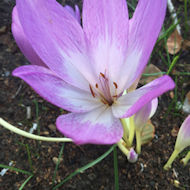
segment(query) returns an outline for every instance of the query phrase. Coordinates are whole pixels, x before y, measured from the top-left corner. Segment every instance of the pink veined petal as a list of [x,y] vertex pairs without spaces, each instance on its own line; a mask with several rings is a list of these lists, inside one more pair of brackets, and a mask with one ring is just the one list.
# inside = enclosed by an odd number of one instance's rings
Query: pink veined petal
[[151,103],[151,111],[149,117],[149,119],[154,115],[157,109],[158,105],[158,98],[156,98],[152,100]]
[[173,81],[169,76],[166,75],[161,77],[138,89],[125,95],[120,97],[115,104],[112,105],[112,108],[114,116],[120,118],[130,117],[131,116],[137,112],[146,104],[156,97],[157,97],[166,92],[174,88],[175,87],[175,83]]
[[158,104],[158,98],[154,98],[154,99],[146,104],[135,114],[134,119],[135,126],[140,129],[142,129],[149,119],[153,116],[156,111]]
[[175,147],[176,150],[181,151],[188,146],[190,146],[190,114],[185,120],[181,126],[179,131],[178,134],[176,142]]
[[167,4],[167,0],[139,0],[137,7],[132,18],[129,22],[129,26],[128,49],[125,63],[123,65],[120,69],[116,82],[120,83],[120,90],[127,89],[143,71],[147,63],[152,51],[162,26],[164,20],[166,9]]
[[71,6],[67,5],[63,7],[66,8],[67,11],[74,16],[74,17],[80,24],[80,20],[81,20],[79,7],[76,5],[75,6],[75,11]]
[[113,116],[111,108],[104,106],[101,107],[86,113],[77,114],[73,113],[62,115],[58,117],[56,123],[58,130],[62,133],[67,137],[69,137],[77,144],[84,144],[88,143],[97,144],[112,144],[116,143],[122,138],[123,132],[122,126],[119,119],[118,119],[114,117]]
[[25,56],[30,62],[32,64],[43,66],[46,66],[42,61],[40,58],[33,49],[26,37],[24,33],[23,29],[20,23],[16,6],[13,8],[12,17],[12,32],[15,40],[20,49]]
[[115,73],[119,71],[119,67],[123,62],[126,56],[128,36],[128,12],[127,5],[125,0],[108,0],[110,1],[104,0],[83,0],[83,25],[84,31],[90,44],[90,49],[92,57],[93,67],[98,77],[100,72],[101,72],[107,75],[110,79],[114,78]]
[[148,121],[151,110],[151,102],[149,102],[146,104],[135,114],[134,119],[135,126],[136,128],[141,130],[147,122]]
[[34,0],[30,1],[26,0],[17,0],[16,4],[20,21],[26,36],[33,48],[50,69],[56,73],[60,77],[65,81],[72,85],[84,90],[89,89],[89,80],[91,81],[93,77],[93,74],[91,74],[91,70],[87,54],[86,44],[86,40],[82,29],[80,25],[74,17],[64,8],[60,4],[54,0]]
[[50,70],[44,67],[32,65],[28,65],[26,66],[22,66],[17,68],[13,71],[13,75],[18,77],[22,79],[27,83],[41,96],[46,100],[55,105],[69,111],[78,113],[85,112],[89,111],[98,107],[102,105],[98,99],[92,97],[92,94],[90,93],[70,85],[59,78]]

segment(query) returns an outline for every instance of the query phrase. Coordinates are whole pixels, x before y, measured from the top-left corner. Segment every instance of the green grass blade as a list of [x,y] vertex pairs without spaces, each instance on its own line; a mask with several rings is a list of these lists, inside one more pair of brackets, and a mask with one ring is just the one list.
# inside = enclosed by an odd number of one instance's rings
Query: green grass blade
[[184,0],[184,9],[185,23],[185,31],[184,35],[185,39],[187,38],[187,34],[189,30],[188,19],[188,13],[187,8],[187,4],[190,3],[190,0],[188,3],[188,0]]
[[28,175],[32,175],[32,173],[24,170],[20,169],[14,167],[1,164],[0,163],[0,168],[7,168],[14,171]]
[[160,35],[156,43],[157,44],[162,40],[166,38],[168,36],[173,32],[177,25],[178,24],[179,24],[179,20],[178,23],[175,24],[172,24],[168,29],[164,31],[162,35]]
[[113,151],[114,161],[114,172],[115,186],[115,190],[119,190],[119,180],[118,169],[118,165],[117,152],[117,148],[115,147]]
[[168,70],[167,75],[169,75],[177,62],[179,58],[179,54],[178,56],[175,56]]
[[27,151],[28,161],[30,166],[30,170],[32,171],[33,174],[33,166],[32,162],[30,149],[28,144],[25,145]]
[[19,189],[20,190],[22,190],[24,187],[33,176],[34,175],[32,175],[28,177],[24,182]]
[[113,145],[109,150],[102,155],[92,162],[78,169],[74,172],[72,173],[67,177],[60,183],[53,188],[53,190],[55,190],[62,186],[63,184],[73,177],[79,173],[83,172],[89,168],[95,165],[101,161],[111,153],[117,145]]
[[55,170],[54,171],[53,178],[52,182],[53,180],[53,186],[55,184],[55,180],[57,171],[60,163],[61,156],[62,156],[65,144],[64,142],[61,148],[59,153],[58,162],[56,164]]
[[155,73],[149,73],[151,74],[147,73],[142,74],[142,76],[148,76],[146,77],[151,76],[156,76],[162,74],[166,74],[166,72],[159,72]]

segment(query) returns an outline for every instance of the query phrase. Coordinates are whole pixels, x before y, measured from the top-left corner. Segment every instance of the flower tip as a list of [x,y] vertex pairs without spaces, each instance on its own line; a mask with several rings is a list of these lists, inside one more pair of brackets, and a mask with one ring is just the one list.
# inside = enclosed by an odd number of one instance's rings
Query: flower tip
[[178,133],[177,140],[176,139],[175,149],[177,149],[181,151],[187,147],[188,146],[190,146],[190,114],[184,121],[182,124]]
[[135,163],[138,159],[138,154],[133,150],[135,149],[131,148],[127,156],[128,161],[131,163]]

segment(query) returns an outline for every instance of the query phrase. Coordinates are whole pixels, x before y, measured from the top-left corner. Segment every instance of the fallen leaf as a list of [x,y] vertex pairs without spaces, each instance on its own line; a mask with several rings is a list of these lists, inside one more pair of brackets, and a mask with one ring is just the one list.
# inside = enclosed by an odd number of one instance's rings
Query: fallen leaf
[[182,45],[182,49],[185,50],[186,50],[190,49],[190,41],[188,40],[184,40]]
[[174,92],[172,91],[169,93],[171,98],[172,100],[174,97]]
[[143,145],[148,143],[154,138],[155,134],[155,128],[150,119],[144,127],[141,133],[141,144]]
[[179,52],[182,46],[183,39],[177,30],[176,28],[172,34],[171,34],[167,40],[167,43],[166,44],[168,52],[173,55]]
[[148,83],[156,79],[157,78],[161,77],[163,75],[162,73],[161,75],[161,70],[159,68],[152,64],[149,64],[145,69],[143,73],[144,74],[149,74],[160,73],[160,74],[147,76],[142,76],[139,82],[139,83],[143,85]]

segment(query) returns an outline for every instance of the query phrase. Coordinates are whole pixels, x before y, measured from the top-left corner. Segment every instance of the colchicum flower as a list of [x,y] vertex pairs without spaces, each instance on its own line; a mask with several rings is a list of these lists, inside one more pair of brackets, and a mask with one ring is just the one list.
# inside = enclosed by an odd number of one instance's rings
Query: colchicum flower
[[132,19],[129,20],[126,0],[83,0],[82,25],[80,25],[78,17],[75,10],[74,14],[54,0],[16,0],[16,6],[13,12],[13,23],[12,28],[14,37],[21,50],[28,59],[34,65],[21,66],[13,71],[13,75],[19,77],[29,84],[35,91],[45,99],[55,105],[71,112],[58,117],[56,123],[58,130],[66,136],[72,138],[75,143],[80,144],[88,143],[101,144],[112,144],[117,142],[123,137],[123,130],[120,118],[130,117],[138,111],[147,103],[169,90],[174,88],[174,83],[169,76],[163,76],[140,88],[134,91],[122,96],[124,90],[128,89],[141,74],[147,63],[161,28],[165,15],[167,0],[140,0],[134,13]]
[[[178,133],[175,145],[174,151],[170,157],[167,163],[165,164],[164,169],[166,170],[170,169],[173,162],[180,152],[182,152],[186,147],[190,146],[190,114],[184,121],[182,124]],[[186,154],[188,155],[181,161],[186,165],[188,161],[190,158],[190,153]]]

